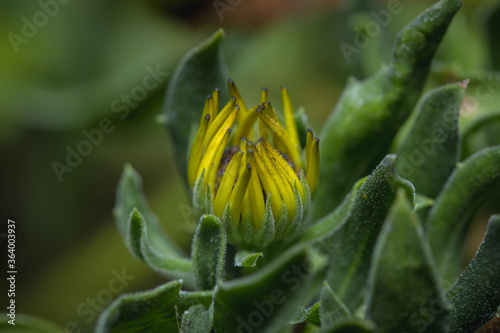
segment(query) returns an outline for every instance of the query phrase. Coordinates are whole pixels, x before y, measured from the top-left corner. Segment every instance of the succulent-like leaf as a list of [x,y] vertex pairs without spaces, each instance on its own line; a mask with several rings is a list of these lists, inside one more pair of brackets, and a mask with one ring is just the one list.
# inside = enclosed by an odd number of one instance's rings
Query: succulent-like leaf
[[223,279],[224,270],[226,247],[226,235],[220,219],[213,215],[203,215],[200,220],[193,241],[192,251],[193,269],[195,279],[198,289],[203,290],[210,290],[214,288],[219,279]]
[[400,31],[394,46],[392,62],[364,81],[351,80],[345,89],[336,107],[321,132],[321,157],[320,182],[317,188],[313,215],[317,218],[325,215],[338,205],[349,190],[352,183],[369,173],[387,152],[398,128],[410,114],[422,89],[434,54],[452,18],[461,5],[461,0],[442,0],[425,11]]
[[333,291],[330,287],[327,282],[325,282],[320,297],[320,319],[322,328],[333,327],[340,323],[345,321],[349,321],[352,317],[351,313],[342,301]]
[[260,257],[264,257],[262,252],[250,252],[245,250],[241,250],[236,253],[234,260],[234,265],[240,267],[255,267],[255,266],[257,262]]
[[[0,317],[0,331],[2,332],[17,333],[15,332],[24,333],[47,333],[62,332],[65,330],[63,328],[47,320],[29,315],[18,313],[13,313],[13,317],[10,317],[10,312],[2,313]],[[14,324],[8,322],[10,321],[14,323]],[[8,308],[7,311],[11,311]]]
[[206,97],[216,88],[221,89],[220,101],[228,101],[228,95],[225,88],[228,75],[220,47],[225,33],[219,29],[216,33],[186,54],[172,75],[167,89],[163,113],[166,119],[165,124],[167,130],[170,134],[173,142],[174,160],[183,178],[187,182],[187,160],[190,147],[189,140],[192,129],[197,130]]
[[400,176],[412,182],[415,187],[417,193],[433,199],[437,196],[442,187],[456,166],[460,159],[459,112],[467,83],[466,82],[450,84],[431,91],[425,95],[419,106],[415,122],[398,154],[396,169]]
[[183,333],[209,333],[212,331],[213,319],[213,306],[212,304],[208,310],[202,304],[198,304],[193,306],[183,314],[180,332]]
[[454,281],[463,264],[463,246],[469,225],[477,211],[488,198],[494,189],[497,189],[500,184],[500,146],[483,149],[458,165],[436,200],[435,204],[429,213],[427,224],[429,242],[445,285]]
[[294,314],[291,321],[290,320],[290,324],[299,324],[307,321],[316,325],[319,326],[321,325],[320,316],[320,302],[317,302],[312,305],[304,309],[299,311]]
[[[194,305],[198,305],[203,307],[209,309],[212,303],[212,292],[186,292],[180,291],[182,284],[182,280],[169,282],[152,290],[130,294],[124,294],[120,296],[107,307],[101,314],[95,329],[95,333],[106,333],[117,332],[124,333],[143,332],[147,333],[174,332],[179,332],[179,328],[181,321],[181,316]],[[193,330],[188,332],[198,333],[198,331]]]
[[323,333],[369,333],[375,331],[375,327],[371,322],[359,320],[352,320],[352,321],[340,323],[332,327],[323,328],[318,332]]
[[131,250],[129,242],[129,218],[134,208],[137,208],[143,216],[149,232],[148,239],[152,247],[160,253],[168,255],[176,255],[180,257],[185,257],[186,255],[170,238],[163,230],[157,217],[152,211],[143,193],[142,184],[142,179],[130,164],[126,164],[119,182],[116,194],[116,203],[113,212],[116,224],[122,238],[129,250]]
[[148,235],[149,233],[148,227],[143,217],[137,209],[134,209],[130,217],[129,226],[129,232],[128,243],[129,249],[134,256],[145,263],[154,270],[163,275],[169,278],[181,278],[186,280],[189,286],[193,285],[192,263],[191,260],[174,255],[165,254],[157,251],[150,244]]
[[278,333],[283,331],[283,327],[288,323],[299,306],[307,302],[304,296],[308,293],[312,278],[311,270],[312,264],[306,256],[306,246],[297,246],[288,250],[268,264],[253,274],[227,282],[220,283],[217,287],[215,293],[215,310],[214,327],[217,332],[274,332]]
[[477,253],[472,261],[446,295],[453,307],[451,314],[450,333],[460,333],[473,332],[486,322],[493,318],[500,303],[500,215],[495,215],[490,219],[487,231],[483,241]]
[[439,285],[439,278],[424,236],[424,231],[412,206],[408,201],[406,193],[400,189],[397,194],[397,198],[385,222],[376,245],[373,256],[373,261],[368,282],[368,290],[366,302],[366,317],[374,322],[379,330],[386,333],[413,332],[426,332],[430,333],[447,332],[449,312]]
[[149,333],[158,332],[178,332],[178,322],[176,304],[177,303],[182,281],[173,281],[149,291],[133,294],[123,294],[117,299],[101,314],[95,330],[96,333],[105,333],[118,332],[122,333],[145,332]]
[[411,197],[415,196],[413,186],[407,181],[398,177],[394,171],[396,155],[388,155],[377,167],[361,186],[357,192],[355,200],[351,207],[352,212],[344,224],[334,235],[332,242],[338,244],[336,253],[330,253],[330,262],[327,280],[332,289],[345,303],[352,312],[362,300],[372,256],[372,252],[380,230],[388,212],[394,200],[397,189],[401,186]]

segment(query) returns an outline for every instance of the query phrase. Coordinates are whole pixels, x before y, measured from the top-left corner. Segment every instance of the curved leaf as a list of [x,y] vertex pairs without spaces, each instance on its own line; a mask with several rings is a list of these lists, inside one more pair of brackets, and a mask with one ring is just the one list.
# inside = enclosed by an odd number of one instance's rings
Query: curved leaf
[[440,290],[438,275],[433,263],[429,248],[425,241],[424,232],[416,214],[409,202],[403,190],[399,190],[396,201],[392,207],[378,239],[373,256],[373,261],[368,282],[368,290],[366,302],[366,317],[374,322],[379,330],[386,333],[413,332],[443,333],[447,332],[449,311]]
[[[0,331],[2,332],[17,333],[15,332],[24,333],[47,333],[62,332],[65,330],[60,326],[55,324],[47,320],[29,315],[18,313],[14,313],[14,318],[10,316],[10,313],[5,313],[1,312],[0,315]],[[9,321],[13,322],[14,324],[9,323]]]
[[258,253],[241,250],[236,253],[234,260],[234,265],[240,267],[255,267],[257,262],[260,257],[264,257],[262,252],[256,252]]
[[500,215],[496,215],[490,219],[487,231],[483,241],[477,253],[472,261],[446,295],[453,307],[451,315],[450,333],[460,333],[473,332],[494,317],[500,302],[500,259]]
[[462,250],[468,228],[475,214],[494,190],[500,185],[500,146],[486,148],[470,157],[458,165],[456,169],[439,195],[434,206],[429,213],[427,224],[429,242],[445,285],[455,280],[463,264]]
[[324,283],[323,289],[320,296],[320,319],[322,328],[333,327],[338,324],[352,319],[351,313],[340,299],[333,291],[330,287],[327,282]]
[[193,271],[198,289],[203,290],[208,290],[213,289],[218,281],[223,278],[225,261],[226,245],[226,235],[221,222],[215,215],[203,215],[200,220],[193,241],[192,251]]
[[419,107],[416,119],[405,141],[398,154],[396,169],[400,176],[412,182],[415,187],[417,193],[433,199],[437,196],[442,187],[460,160],[459,112],[467,83],[467,81],[444,86],[431,91],[425,95]]
[[396,159],[396,155],[388,155],[377,167],[361,186],[357,192],[349,217],[343,225],[333,236],[329,243],[336,245],[337,250],[330,254],[330,262],[327,280],[333,291],[344,301],[348,308],[352,311],[361,303],[372,257],[372,252],[380,230],[395,197],[397,189],[403,187],[411,198],[414,194],[413,186],[405,180],[398,177],[394,170]]
[[461,0],[442,0],[425,11],[400,31],[394,45],[392,61],[389,66],[384,67],[363,82],[351,80],[345,89],[338,103],[321,132],[320,154],[321,154],[320,182],[315,194],[314,217],[318,218],[324,216],[339,204],[353,183],[370,172],[387,152],[398,129],[411,112],[423,87],[434,54],[452,18],[461,5]]
[[171,78],[167,89],[163,111],[165,118],[165,126],[173,141],[174,161],[187,185],[187,160],[190,147],[189,142],[192,130],[198,127],[205,100],[207,96],[216,88],[221,88],[220,100],[225,102],[229,98],[225,88],[228,75],[220,46],[224,36],[223,30],[219,30],[213,35],[186,54],[177,67]]

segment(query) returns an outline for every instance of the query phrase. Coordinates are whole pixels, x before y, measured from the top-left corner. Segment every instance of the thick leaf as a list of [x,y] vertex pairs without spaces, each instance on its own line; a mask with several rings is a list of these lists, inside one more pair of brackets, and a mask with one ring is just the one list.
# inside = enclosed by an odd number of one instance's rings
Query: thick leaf
[[352,317],[351,313],[340,299],[333,291],[330,287],[327,282],[325,282],[321,293],[320,300],[320,315],[321,327],[333,327],[336,325],[345,321],[349,321]]
[[451,316],[450,333],[462,333],[473,332],[482,325],[491,319],[495,314],[500,303],[500,215],[496,215],[490,219],[487,231],[483,241],[475,257],[448,292],[447,297],[453,306]]
[[182,318],[182,322],[180,332],[185,333],[209,333],[212,331],[213,319],[213,305],[207,310],[203,305],[199,304],[193,306],[187,311],[183,314]]
[[429,214],[427,225],[429,242],[445,285],[451,284],[459,273],[463,264],[463,258],[462,251],[468,228],[475,214],[492,192],[500,186],[500,146],[486,148],[470,157],[463,162],[459,164],[440,194]]
[[[45,333],[64,332],[64,329],[57,325],[44,319],[39,318],[24,314],[18,313],[14,313],[12,318],[10,312],[5,313],[1,312],[0,315],[0,332],[9,333]],[[7,311],[11,311],[8,308]]]
[[193,270],[197,287],[201,290],[209,290],[213,289],[218,281],[223,278],[225,261],[226,245],[226,235],[220,219],[213,215],[203,215],[200,220],[193,241],[192,252]]
[[330,254],[330,263],[327,281],[331,288],[344,302],[348,308],[352,311],[361,303],[372,257],[372,252],[380,230],[395,197],[396,192],[399,187],[403,187],[412,198],[414,194],[414,189],[410,183],[396,175],[394,170],[396,155],[388,155],[377,167],[357,191],[355,200],[352,205],[351,212],[343,226],[335,233],[331,241],[338,250]]
[[306,246],[297,246],[290,249],[256,272],[245,277],[227,282],[220,283],[215,292],[215,318],[214,327],[217,332],[281,332],[296,311],[299,306],[307,304],[307,294],[310,288],[312,281],[311,269],[312,265],[306,254]]
[[215,34],[186,54],[177,67],[172,76],[167,89],[163,111],[166,119],[165,124],[167,130],[170,134],[173,142],[174,160],[183,178],[187,182],[187,159],[190,148],[189,143],[192,130],[198,127],[206,97],[216,88],[221,89],[220,100],[224,104],[228,99],[228,94],[224,88],[228,77],[220,46],[225,33],[219,29]]
[[290,320],[290,324],[294,325],[295,324],[299,324],[307,321],[308,322],[312,323],[315,325],[319,326],[321,325],[320,318],[320,302],[317,302],[307,308],[304,309],[299,311],[294,314],[291,321]]
[[412,332],[427,333],[447,332],[449,312],[440,289],[437,271],[433,264],[429,248],[425,241],[424,231],[412,206],[403,190],[399,190],[396,200],[385,222],[374,250],[373,261],[368,282],[368,290],[366,302],[366,317],[374,322],[380,331],[386,333]]
[[460,159],[459,113],[467,82],[462,82],[441,87],[426,94],[419,106],[417,116],[412,128],[399,152],[396,169],[400,176],[412,182],[418,194],[424,195],[432,199],[436,197],[444,184],[456,166]]
[[257,253],[244,250],[241,250],[236,253],[234,260],[234,265],[240,267],[255,267],[257,262],[260,257],[264,257],[262,252],[257,252]]
[[399,127],[410,114],[418,98],[424,84],[434,54],[453,16],[460,6],[462,0],[442,0],[425,11],[417,18],[400,31],[394,45],[392,62],[364,81],[351,80],[345,89],[335,109],[329,118],[321,133],[321,157],[320,182],[316,192],[314,215],[317,218],[324,216],[339,204],[354,182],[369,173],[387,152]]
[[193,306],[198,305],[206,308],[210,308],[212,301],[212,292],[186,292],[180,291],[182,280],[167,283],[153,290],[131,294],[124,294],[111,303],[109,307],[103,311],[96,326],[95,332],[100,333],[121,332],[119,333],[132,332],[178,332],[181,316]]
[[138,209],[144,217],[145,222],[149,231],[148,240],[152,247],[161,254],[185,257],[186,255],[168,236],[163,230],[157,217],[152,211],[143,193],[142,184],[142,180],[139,175],[130,164],[126,164],[120,179],[116,195],[116,203],[113,212],[119,232],[128,249],[133,253],[129,243],[129,218],[134,208]]
[[320,330],[319,333],[367,333],[374,332],[375,329],[373,324],[370,322],[358,320],[352,320],[354,321],[340,323],[332,327],[328,327]]
[[158,332],[178,332],[177,313],[178,310],[175,306],[177,302],[182,281],[172,281],[153,290],[134,294],[126,294],[122,295],[117,299],[101,314],[95,330],[96,333],[107,333],[116,332],[124,333],[145,332],[149,333]]
[[169,278],[180,278],[185,279],[188,286],[193,286],[194,279],[192,271],[193,271],[192,263],[190,259],[180,257],[176,255],[170,255],[159,252],[153,248],[149,241],[149,237],[148,236],[150,232],[146,223],[143,217],[137,209],[134,209],[130,217],[128,243],[129,249],[134,256],[145,263],[154,270],[163,275]]
[[[475,147],[476,150],[478,145],[482,148],[493,144],[489,144],[488,132],[487,129],[490,128],[497,133],[499,132],[500,120],[500,112],[495,112],[483,115],[475,119],[464,127],[462,133],[462,158],[468,157]],[[477,142],[472,149],[471,141],[479,141],[475,136],[480,132],[482,136],[487,138],[480,138],[480,145]],[[499,144],[500,142],[496,142],[495,144]]]

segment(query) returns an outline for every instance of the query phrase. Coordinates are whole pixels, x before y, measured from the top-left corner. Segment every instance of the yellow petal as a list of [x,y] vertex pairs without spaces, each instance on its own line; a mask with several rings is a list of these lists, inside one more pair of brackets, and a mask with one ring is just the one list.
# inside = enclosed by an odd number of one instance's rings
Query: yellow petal
[[215,183],[217,176],[218,169],[228,141],[231,134],[231,129],[228,129],[224,135],[222,140],[215,150],[215,154],[214,154],[210,163],[207,167],[207,173],[206,182],[210,187],[212,194],[213,198],[215,194]]
[[257,109],[257,114],[258,112],[260,118],[264,123],[273,133],[275,138],[279,141],[281,145],[285,147],[286,152],[294,164],[297,170],[302,170],[302,163],[299,150],[290,143],[288,132],[284,129],[277,123],[267,115]]
[[243,200],[247,189],[250,178],[250,166],[248,166],[243,173],[239,178],[236,183],[230,197],[229,202],[231,206],[231,211],[233,224],[237,226],[239,223]]
[[300,149],[300,142],[296,124],[295,119],[293,112],[293,108],[291,104],[290,98],[285,86],[283,86],[281,90],[283,109],[285,119],[285,123],[286,129],[289,134],[289,138],[293,146]]
[[220,93],[220,89],[216,88],[212,94],[213,100],[212,98],[213,104],[213,117],[215,118],[217,116],[219,108],[219,101]]
[[319,181],[319,165],[320,161],[319,152],[319,138],[315,138],[312,142],[311,147],[310,145],[309,160],[307,161],[307,165],[306,180],[308,185],[311,193],[314,193]]
[[286,179],[292,188],[296,185],[297,186],[297,190],[303,202],[304,202],[305,198],[305,191],[301,182],[298,177],[296,173],[293,169],[281,154],[272,146],[267,141],[263,140],[264,147],[265,147],[268,154],[274,158],[273,162],[274,161],[279,169],[282,175],[284,175]]
[[248,187],[248,198],[252,215],[252,219],[254,226],[260,229],[264,218],[265,212],[265,199],[264,199],[262,186],[260,181],[258,173],[255,167],[251,169],[251,174],[250,181]]
[[274,217],[276,221],[280,219],[281,213],[282,199],[279,192],[278,188],[272,176],[271,176],[259,154],[254,154],[254,160],[253,158],[254,165],[252,167],[256,166],[258,171],[259,177],[267,197],[267,200],[271,200],[271,208],[273,212]]
[[206,132],[210,119],[210,114],[207,114],[202,120],[199,127],[192,146],[188,162],[188,182],[191,187],[194,186],[196,179],[196,173],[202,154],[203,147],[203,143]]
[[212,95],[208,95],[206,99],[200,121],[204,121],[203,120],[207,114],[209,114],[211,115],[211,119],[214,119],[215,117],[213,113],[214,109],[213,108],[213,97]]
[[221,128],[226,121],[230,118],[233,112],[239,110],[235,103],[235,99],[233,97],[219,113],[216,118],[211,121],[208,128],[203,144],[206,150],[207,147],[216,134]]
[[217,192],[214,203],[214,214],[217,216],[222,217],[225,208],[228,202],[234,186],[236,178],[239,173],[240,163],[244,155],[243,151],[239,151],[234,154],[225,171],[218,189]]
[[295,199],[293,193],[293,189],[283,175],[281,174],[276,166],[277,162],[272,160],[275,158],[268,155],[266,149],[264,149],[262,142],[260,142],[255,146],[258,154],[262,160],[270,176],[276,185],[281,197],[286,204],[289,212],[288,218],[291,220],[295,217],[296,208],[295,203]]

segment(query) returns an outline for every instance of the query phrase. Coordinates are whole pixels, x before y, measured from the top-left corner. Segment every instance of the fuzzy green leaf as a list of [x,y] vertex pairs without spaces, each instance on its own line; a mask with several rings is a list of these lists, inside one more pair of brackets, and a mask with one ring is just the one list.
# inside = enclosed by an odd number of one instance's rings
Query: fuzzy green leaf
[[256,252],[258,253],[241,250],[236,253],[234,260],[234,265],[240,267],[255,267],[255,266],[257,262],[260,257],[264,257],[262,252]]
[[307,297],[311,284],[311,262],[307,259],[305,246],[297,246],[288,250],[256,272],[248,276],[219,284],[215,292],[215,310],[214,327],[217,332],[240,332],[250,331],[255,333],[260,332],[282,332],[285,326],[293,316],[299,306],[307,303]]
[[335,233],[331,242],[338,245],[336,253],[330,253],[330,263],[327,281],[335,293],[344,301],[348,308],[352,311],[361,303],[372,257],[372,252],[380,230],[388,212],[394,200],[397,189],[402,186],[411,198],[414,194],[413,186],[407,181],[396,175],[394,170],[396,155],[388,155],[377,167],[361,186],[357,193],[348,218],[341,228]]
[[201,217],[194,237],[192,249],[193,271],[198,289],[205,290],[210,290],[214,288],[219,279],[223,279],[226,248],[226,235],[221,222],[215,215],[205,215]]
[[442,0],[425,11],[400,31],[394,45],[392,62],[364,81],[351,80],[345,89],[334,111],[323,128],[320,136],[321,140],[320,151],[321,156],[320,181],[316,193],[314,212],[316,218],[324,216],[340,203],[354,182],[369,173],[387,152],[398,129],[411,112],[421,92],[434,54],[452,18],[460,6],[462,0]]
[[308,321],[307,322],[313,323],[315,325],[319,326],[321,325],[320,318],[320,304],[321,303],[317,302],[312,305],[295,313],[292,318],[290,322],[291,325],[298,324]]
[[373,261],[368,282],[368,292],[366,302],[366,317],[374,322],[379,330],[386,333],[413,332],[426,332],[430,333],[447,332],[449,311],[440,290],[438,274],[434,266],[421,224],[404,191],[400,189],[395,202],[382,229],[373,254]]
[[145,332],[149,333],[158,332],[178,332],[177,315],[175,306],[177,302],[182,281],[172,281],[153,290],[134,294],[123,294],[110,305],[101,315],[97,324],[95,333],[107,333],[118,332],[122,333]]
[[328,327],[320,330],[319,333],[369,333],[374,332],[375,329],[373,324],[370,322],[358,320],[352,320],[354,321],[340,323],[332,327]]
[[180,278],[184,279],[187,285],[192,286],[194,281],[192,273],[191,261],[187,258],[187,254],[178,247],[162,229],[157,217],[151,210],[143,194],[141,178],[131,165],[126,164],[118,186],[116,204],[113,212],[118,229],[123,240],[128,249],[135,258],[146,263],[151,268],[169,278]]
[[490,219],[487,231],[483,241],[477,253],[472,261],[446,295],[453,307],[451,315],[450,333],[462,333],[473,332],[492,318],[495,314],[500,303],[500,256],[500,215],[496,215]]
[[137,209],[135,208],[130,217],[129,228],[129,234],[128,238],[129,249],[134,256],[145,263],[154,270],[163,275],[169,278],[181,278],[186,280],[188,286],[192,286],[194,278],[192,273],[193,269],[191,260],[174,255],[159,252],[150,244],[148,236],[150,232],[148,226],[143,217]]
[[227,76],[226,66],[222,56],[221,45],[224,35],[223,30],[218,30],[216,33],[186,54],[177,67],[172,76],[167,89],[163,111],[166,129],[170,134],[173,142],[174,160],[183,178],[187,182],[187,161],[189,149],[190,132],[198,127],[205,100],[207,96],[216,88],[221,89],[220,100],[224,101],[228,100],[228,94],[224,88],[226,84]]
[[198,304],[191,307],[188,311],[183,314],[180,332],[185,333],[209,333],[212,331],[213,319],[213,305],[207,310],[202,304]]
[[494,189],[500,187],[500,146],[483,149],[459,164],[436,200],[435,204],[431,210],[427,222],[428,236],[430,245],[437,262],[440,274],[445,284],[451,284],[461,270],[463,263],[463,246],[470,223],[478,210],[488,198]]
[[134,208],[138,209],[144,217],[149,231],[148,239],[152,247],[156,249],[159,253],[163,253],[169,255],[176,255],[182,257],[186,255],[170,238],[163,230],[157,217],[152,211],[143,193],[142,180],[140,176],[137,172],[130,164],[126,164],[119,182],[116,194],[116,203],[113,212],[116,224],[121,236],[127,247],[131,250],[129,242],[129,218]]
[[[492,144],[487,141],[495,141],[494,137],[497,137],[500,130],[500,113],[499,111],[487,114],[478,117],[464,127],[462,133],[462,158],[468,157],[471,153],[472,147],[469,145],[474,141],[480,141],[474,145],[474,148],[478,150]],[[495,132],[496,136],[495,134],[491,139],[492,133],[489,133],[488,129]],[[478,132],[482,138],[477,136]],[[498,139],[495,143],[498,144]]]
[[425,95],[418,108],[417,116],[412,128],[399,152],[396,169],[400,176],[412,182],[415,187],[417,193],[433,199],[437,196],[442,187],[456,166],[460,159],[459,112],[467,82],[461,82],[444,86],[431,91]]
[[[0,331],[7,333],[45,333],[64,332],[63,328],[47,320],[24,314],[14,313],[14,318],[10,317],[10,312],[5,313],[1,313],[0,320]],[[14,324],[9,323],[9,321],[13,322]]]
[[330,287],[327,282],[325,282],[320,297],[320,315],[321,327],[333,327],[338,324],[351,319],[352,317],[351,312],[347,308],[340,298],[336,295]]
[[[120,296],[114,301],[102,312],[95,329],[95,333],[105,333],[118,332],[123,333],[144,332],[148,333],[173,332],[179,332],[178,329],[182,314],[194,305],[199,305],[209,309],[212,303],[212,292],[187,292],[181,291],[182,280],[167,283],[152,290],[148,291],[130,294],[124,294]],[[199,331],[186,331],[197,333]]]

